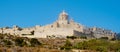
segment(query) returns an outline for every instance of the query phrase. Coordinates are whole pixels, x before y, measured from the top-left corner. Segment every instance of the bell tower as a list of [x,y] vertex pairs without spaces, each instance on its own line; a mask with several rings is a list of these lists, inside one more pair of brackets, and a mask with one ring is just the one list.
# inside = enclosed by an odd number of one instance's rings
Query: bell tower
[[68,17],[68,15],[63,9],[62,13],[60,13],[58,20],[59,25],[60,24],[64,24],[62,25],[68,24],[68,20],[69,22]]
[[68,20],[68,14],[63,10],[61,14],[60,12],[59,19],[60,20]]

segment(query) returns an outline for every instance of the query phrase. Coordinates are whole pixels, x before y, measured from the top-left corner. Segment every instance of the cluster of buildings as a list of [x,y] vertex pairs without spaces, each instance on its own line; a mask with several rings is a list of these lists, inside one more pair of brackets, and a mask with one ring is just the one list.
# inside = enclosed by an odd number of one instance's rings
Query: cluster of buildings
[[2,34],[6,34],[17,35],[23,37],[36,38],[40,38],[55,37],[60,37],[65,38],[67,36],[84,36],[84,35],[97,38],[103,37],[107,37],[110,38],[110,39],[115,37],[115,33],[109,30],[104,29],[95,27],[92,28],[86,27],[85,26],[75,22],[71,19],[69,19],[69,16],[64,10],[61,14],[60,12],[59,18],[52,24],[50,24],[43,26],[36,25],[35,27],[27,28],[21,28],[17,26],[13,26],[13,28],[6,27],[2,28],[0,28],[0,33]]

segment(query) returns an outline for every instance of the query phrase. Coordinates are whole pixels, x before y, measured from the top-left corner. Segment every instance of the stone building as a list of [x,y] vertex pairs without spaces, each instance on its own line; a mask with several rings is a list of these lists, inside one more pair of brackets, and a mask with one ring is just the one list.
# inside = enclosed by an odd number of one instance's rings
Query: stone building
[[75,31],[82,32],[83,32],[83,30],[84,26],[79,24],[75,22],[71,19],[72,20],[69,20],[68,15],[64,10],[62,13],[61,12],[57,21],[56,21],[52,24],[47,25],[45,26],[37,27],[34,31],[34,36],[29,36],[29,35],[26,37],[30,37],[43,38],[47,38],[45,37],[50,36],[61,37],[72,36],[76,34]]
[[82,34],[80,33],[85,34],[89,34],[87,35],[88,37],[90,33],[91,35],[92,33],[95,38],[106,37],[114,38],[115,33],[109,30],[107,30],[100,28],[93,27],[93,28],[86,27],[80,24],[73,21],[73,19],[69,19],[69,15],[64,11],[61,13],[60,13],[58,18],[53,24],[49,24],[44,26],[35,25],[37,26],[30,28],[21,28],[17,26],[15,26],[12,28],[0,28],[0,33],[5,34],[18,35],[23,37],[36,38],[46,38],[50,36],[58,37],[62,37],[65,38],[67,36],[79,36]]

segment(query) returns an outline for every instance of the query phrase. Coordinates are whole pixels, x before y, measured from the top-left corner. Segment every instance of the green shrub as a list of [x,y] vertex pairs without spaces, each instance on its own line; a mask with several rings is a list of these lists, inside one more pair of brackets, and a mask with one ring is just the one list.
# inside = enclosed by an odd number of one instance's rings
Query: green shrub
[[68,40],[66,40],[65,45],[60,48],[63,49],[68,50],[72,49],[72,45],[70,41]]
[[12,45],[12,42],[8,40],[3,40],[4,44],[7,45]]
[[103,39],[108,40],[110,38],[106,37],[102,37],[99,39]]
[[33,46],[33,47],[37,45],[41,45],[41,44],[37,39],[33,38],[30,40],[31,46]]
[[68,39],[76,39],[78,37],[72,36],[67,36]]
[[87,37],[85,36],[80,36],[81,39],[87,39]]
[[96,51],[105,52],[107,52],[107,48],[103,46],[97,46],[96,49]]
[[18,46],[22,46],[20,47],[27,45],[27,43],[25,42],[23,38],[17,38],[15,40],[15,44]]

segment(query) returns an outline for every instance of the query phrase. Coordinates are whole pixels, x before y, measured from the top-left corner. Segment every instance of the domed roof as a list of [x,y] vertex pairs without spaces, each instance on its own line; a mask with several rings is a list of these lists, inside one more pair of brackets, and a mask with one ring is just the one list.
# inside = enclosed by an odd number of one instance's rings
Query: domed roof
[[60,15],[69,15],[63,10],[61,14],[60,12]]

